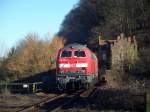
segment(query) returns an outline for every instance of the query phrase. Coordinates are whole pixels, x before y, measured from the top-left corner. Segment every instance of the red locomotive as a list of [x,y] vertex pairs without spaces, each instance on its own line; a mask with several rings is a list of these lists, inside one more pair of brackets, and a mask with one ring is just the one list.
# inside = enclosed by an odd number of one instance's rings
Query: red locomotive
[[98,74],[98,63],[96,55],[91,51],[84,45],[76,44],[70,44],[59,50],[57,58],[56,71],[56,80],[58,89],[65,90],[63,89],[67,89],[67,87],[76,88],[76,87],[81,88],[79,87],[84,87],[88,88],[90,84],[92,84],[97,80]]

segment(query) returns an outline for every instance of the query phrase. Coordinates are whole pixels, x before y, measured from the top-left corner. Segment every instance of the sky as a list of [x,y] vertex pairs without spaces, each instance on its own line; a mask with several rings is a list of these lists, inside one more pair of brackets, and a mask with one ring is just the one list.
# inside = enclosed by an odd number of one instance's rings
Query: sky
[[24,39],[27,34],[30,33],[34,32],[38,34],[39,36],[44,38],[45,35],[50,35],[51,39],[55,33],[56,34],[59,30],[61,26],[61,24],[65,17],[73,7],[77,4],[79,0],[0,0],[0,56],[3,56],[5,53],[5,51],[16,45],[20,40]]

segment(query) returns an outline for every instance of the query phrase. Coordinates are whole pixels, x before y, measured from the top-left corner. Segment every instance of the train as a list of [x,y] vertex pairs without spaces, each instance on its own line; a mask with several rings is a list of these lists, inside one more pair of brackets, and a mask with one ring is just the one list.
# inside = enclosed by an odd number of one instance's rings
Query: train
[[92,85],[96,83],[98,78],[98,60],[96,55],[85,45],[78,44],[74,43],[75,44],[70,44],[59,50],[58,53],[56,61],[56,80],[57,88],[60,90],[77,89],[83,88],[82,87],[87,89],[88,88]]

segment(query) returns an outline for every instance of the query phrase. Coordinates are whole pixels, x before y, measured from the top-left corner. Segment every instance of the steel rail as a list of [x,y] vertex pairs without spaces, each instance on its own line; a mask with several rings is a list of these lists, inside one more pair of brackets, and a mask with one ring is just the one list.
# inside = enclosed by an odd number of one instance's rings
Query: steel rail
[[52,110],[48,110],[48,112],[59,112],[61,109],[75,100],[79,97],[89,97],[93,94],[95,94],[96,88],[97,87],[93,87],[87,90],[83,90],[79,91],[71,96],[70,95],[71,99],[67,101],[61,105],[60,105],[56,108]]
[[17,111],[15,112],[28,112],[35,109],[36,108],[45,104],[46,103],[53,101],[62,97],[68,96],[66,95],[68,94],[64,93],[63,94],[52,97],[48,97],[41,101],[36,103],[24,108]]

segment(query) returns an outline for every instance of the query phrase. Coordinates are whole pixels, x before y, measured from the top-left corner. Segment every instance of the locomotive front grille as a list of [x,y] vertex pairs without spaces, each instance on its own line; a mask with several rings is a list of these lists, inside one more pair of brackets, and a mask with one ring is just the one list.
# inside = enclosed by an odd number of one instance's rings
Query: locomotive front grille
[[84,83],[86,82],[90,83],[93,79],[94,77],[93,76],[95,75],[91,75],[87,76],[86,74],[69,74],[65,75],[67,74],[63,75],[62,74],[60,75],[55,76],[57,77],[56,80],[59,84],[60,83],[64,84],[68,83],[72,81],[76,82],[80,81]]

